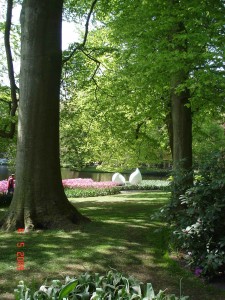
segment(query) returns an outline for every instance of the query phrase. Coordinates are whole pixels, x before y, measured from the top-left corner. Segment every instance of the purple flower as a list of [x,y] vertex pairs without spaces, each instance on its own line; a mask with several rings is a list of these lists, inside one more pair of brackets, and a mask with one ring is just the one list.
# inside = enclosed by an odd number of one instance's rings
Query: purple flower
[[198,266],[195,270],[194,274],[196,275],[194,276],[200,277],[203,270],[199,267]]

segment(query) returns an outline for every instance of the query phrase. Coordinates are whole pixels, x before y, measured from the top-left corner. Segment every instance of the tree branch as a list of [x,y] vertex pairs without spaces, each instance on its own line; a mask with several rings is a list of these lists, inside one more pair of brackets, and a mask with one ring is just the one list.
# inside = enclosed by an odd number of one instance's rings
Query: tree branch
[[71,52],[69,56],[65,58],[62,62],[64,64],[71,59],[77,50],[79,50],[83,49],[86,43],[89,30],[89,24],[92,13],[96,4],[98,0],[94,0],[92,3],[90,10],[88,14],[85,26],[85,32],[83,42],[81,44],[77,43],[75,44],[77,45]]
[[100,62],[100,61],[95,58],[88,53],[83,50],[81,50],[83,54],[96,63],[96,65],[97,65],[95,70],[91,78],[92,80],[96,80],[94,78],[99,68],[101,63]]

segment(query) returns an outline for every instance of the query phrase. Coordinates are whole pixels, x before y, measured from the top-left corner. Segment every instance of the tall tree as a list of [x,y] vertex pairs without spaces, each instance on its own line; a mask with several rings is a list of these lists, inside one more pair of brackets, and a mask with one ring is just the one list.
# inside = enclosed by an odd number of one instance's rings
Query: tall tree
[[[117,59],[117,73],[110,76],[112,89],[117,95],[118,99],[122,99],[124,90],[127,98],[131,101],[137,96],[139,102],[147,101],[147,96],[150,100],[140,116],[144,119],[149,108],[154,108],[156,113],[160,114],[162,109],[168,124],[171,147],[175,169],[182,167],[189,172],[192,166],[192,125],[193,117],[204,109],[216,109],[223,106],[224,102],[223,84],[224,80],[224,47],[222,41],[224,37],[224,13],[225,9],[223,1],[219,0],[205,1],[197,1],[173,0],[165,2],[164,0],[148,1],[114,1],[110,2],[102,0],[100,4],[104,5],[97,15],[104,22],[99,30],[107,30],[114,47],[119,49]],[[129,72],[128,80],[121,85],[121,77]],[[156,97],[149,97],[153,90]],[[130,90],[125,89],[130,83]],[[190,177],[187,182],[192,182]]]
[[47,1],[31,0],[23,0],[21,16],[21,62],[20,85],[20,97],[17,152],[16,165],[16,187],[12,202],[6,216],[2,222],[2,228],[6,230],[14,230],[20,227],[24,227],[28,230],[39,228],[71,228],[74,223],[76,224],[87,219],[78,212],[65,196],[61,178],[59,154],[59,104],[60,82],[62,64],[61,45],[61,31],[63,0],[51,0]]

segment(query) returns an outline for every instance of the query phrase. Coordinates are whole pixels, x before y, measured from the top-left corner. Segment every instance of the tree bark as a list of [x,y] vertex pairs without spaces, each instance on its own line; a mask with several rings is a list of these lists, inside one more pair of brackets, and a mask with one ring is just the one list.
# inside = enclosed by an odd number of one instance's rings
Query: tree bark
[[5,230],[15,230],[18,228],[25,228],[26,230],[39,229],[69,229],[73,228],[73,224],[88,220],[78,212],[66,197],[63,189],[60,169],[59,150],[59,103],[61,68],[62,68],[61,35],[62,12],[63,0],[24,0],[21,15],[21,61],[20,84],[20,97],[16,167],[16,186],[14,196],[7,215],[4,220],[2,228]]
[[169,140],[169,144],[172,156],[172,160],[173,158],[173,126],[172,117],[171,104],[170,107],[170,111],[166,114],[165,121],[167,129]]
[[176,168],[180,166],[188,170],[192,170],[192,118],[190,105],[189,101],[190,95],[187,89],[179,93],[175,91],[179,84],[185,82],[184,76],[181,71],[177,76],[173,78],[172,85],[172,93],[171,98],[172,108],[173,140],[173,155],[174,167]]
[[186,89],[181,92],[177,92],[176,89],[180,84],[186,82],[187,76],[182,70],[173,76],[171,86],[172,90],[171,95],[172,122],[173,126],[172,130],[173,132],[173,168],[175,172],[175,189],[174,193],[179,199],[179,195],[184,193],[187,188],[193,184],[192,165],[192,114],[190,104],[189,102],[190,94],[188,89]]
[[[190,101],[190,91],[188,88],[184,87],[182,91],[176,90],[186,83],[189,75],[188,70],[188,66],[180,62],[180,67],[171,77],[171,102],[172,128],[173,137],[172,138],[173,145],[172,149],[173,161],[173,168],[176,174],[174,180],[175,191],[174,191],[178,199],[180,194],[184,194],[185,190],[193,184],[192,163],[192,115]],[[183,40],[174,41],[174,37],[182,34],[186,34],[185,24],[181,21],[174,24],[174,29],[171,33],[170,39],[170,43],[172,43],[173,48],[181,54],[188,52],[188,42],[186,38]],[[178,0],[172,0],[173,5],[178,4]]]

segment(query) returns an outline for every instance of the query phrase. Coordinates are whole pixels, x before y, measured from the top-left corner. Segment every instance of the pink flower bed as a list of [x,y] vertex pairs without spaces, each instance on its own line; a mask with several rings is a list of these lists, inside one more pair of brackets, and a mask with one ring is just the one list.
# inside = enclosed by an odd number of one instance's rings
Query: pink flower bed
[[[118,184],[114,182],[109,181],[101,182],[95,182],[91,179],[87,178],[89,179],[76,178],[78,179],[66,179],[62,180],[62,181],[64,188],[100,188],[111,188],[117,186]],[[0,193],[4,193],[7,192],[7,180],[4,180],[0,181]]]
[[7,180],[4,180],[0,181],[0,193],[4,193],[7,192]]
[[91,179],[87,178],[89,179],[76,178],[78,179],[66,179],[62,180],[63,186],[67,188],[104,188],[109,188],[117,186],[117,183],[109,181],[101,182],[95,182]]

